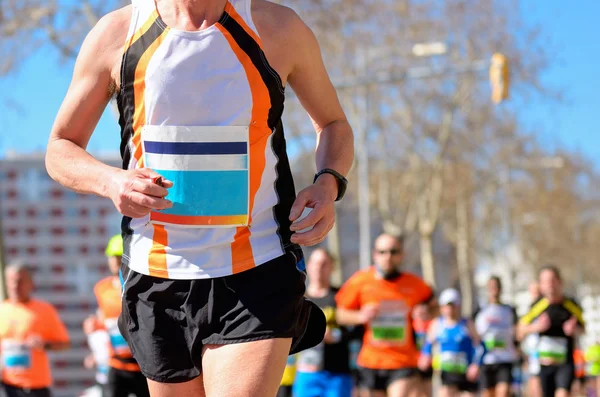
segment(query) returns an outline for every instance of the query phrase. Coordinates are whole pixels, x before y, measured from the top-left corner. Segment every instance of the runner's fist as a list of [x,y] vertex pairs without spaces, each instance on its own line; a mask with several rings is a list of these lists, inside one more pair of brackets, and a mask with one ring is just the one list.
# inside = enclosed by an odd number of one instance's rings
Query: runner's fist
[[542,315],[540,315],[536,322],[536,333],[542,333],[546,331],[550,328],[551,324],[551,322],[550,318],[547,313],[544,312]]
[[[291,238],[292,242],[300,245],[309,246],[315,245],[323,241],[335,223],[335,214],[334,203],[337,196],[337,181],[330,175],[325,175],[321,176],[314,184],[300,191],[291,209],[289,220],[293,222],[290,228],[294,233]],[[312,208],[311,213],[301,220],[298,220],[302,214],[305,208]],[[312,227],[312,229],[304,232],[297,232]],[[334,183],[329,179],[326,177],[331,177]]]
[[418,366],[421,371],[426,372],[431,368],[432,364],[432,360],[431,356],[423,354],[421,354],[419,358],[418,365]]
[[479,366],[475,364],[471,364],[468,368],[467,370],[467,374],[466,375],[468,380],[473,383],[477,381],[479,377]]
[[379,306],[376,304],[369,304],[362,307],[360,313],[363,325],[364,324],[366,324],[376,317],[379,310]]
[[83,325],[83,330],[86,335],[89,335],[96,331],[97,327],[98,319],[95,315],[90,315],[84,320]]
[[42,338],[38,335],[31,335],[25,340],[25,344],[31,349],[44,350],[44,343]]
[[173,207],[172,203],[164,198],[168,193],[167,189],[173,186],[172,182],[165,180],[162,181],[162,187],[154,181],[161,176],[157,173],[147,168],[142,169],[122,170],[113,177],[111,186],[109,190],[109,197],[113,202],[118,211],[123,215],[133,218],[140,218],[146,215],[152,210],[162,210]]
[[569,320],[564,323],[563,324],[563,330],[566,336],[573,336],[575,333],[577,325],[577,320],[576,318],[572,316]]

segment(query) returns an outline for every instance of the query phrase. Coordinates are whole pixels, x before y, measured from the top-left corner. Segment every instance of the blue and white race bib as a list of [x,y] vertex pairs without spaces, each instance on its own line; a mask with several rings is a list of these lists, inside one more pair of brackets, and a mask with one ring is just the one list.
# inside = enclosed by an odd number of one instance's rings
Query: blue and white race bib
[[173,202],[173,207],[159,212],[151,212],[149,220],[153,223],[197,228],[206,227],[229,227],[246,226],[249,222],[250,173],[249,168],[249,127],[237,126],[186,127],[182,126],[155,126],[145,125],[141,133],[144,163],[146,167],[152,169],[174,184],[165,198]]
[[3,364],[4,368],[14,370],[26,370],[31,368],[31,351],[29,347],[22,342],[13,341],[7,339],[3,339],[1,345],[1,351]]

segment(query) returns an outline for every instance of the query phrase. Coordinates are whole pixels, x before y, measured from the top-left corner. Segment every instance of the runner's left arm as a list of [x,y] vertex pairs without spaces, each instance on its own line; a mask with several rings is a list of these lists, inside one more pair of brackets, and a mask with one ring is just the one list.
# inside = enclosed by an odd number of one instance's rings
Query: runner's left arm
[[[288,32],[293,38],[293,48],[288,46],[289,55],[295,59],[294,66],[287,80],[312,121],[317,134],[316,159],[316,167],[318,171],[328,168],[346,176],[352,166],[354,155],[354,143],[353,132],[342,108],[335,89],[327,73],[315,35],[305,23],[296,14],[288,25]],[[334,202],[338,196],[338,181],[332,174],[322,174],[314,184],[299,192],[290,214],[290,219],[293,223],[291,229],[295,232],[292,238],[292,242],[303,245],[314,245],[324,240],[335,221]],[[311,213],[302,220],[298,220],[306,207],[312,208]],[[298,232],[312,227],[310,231]]]

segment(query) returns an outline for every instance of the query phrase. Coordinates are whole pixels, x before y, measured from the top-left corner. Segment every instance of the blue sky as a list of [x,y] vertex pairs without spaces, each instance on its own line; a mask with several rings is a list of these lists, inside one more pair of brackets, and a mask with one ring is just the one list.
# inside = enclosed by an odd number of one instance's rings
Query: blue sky
[[[600,159],[600,129],[598,123],[600,112],[600,53],[598,45],[600,41],[600,30],[597,17],[600,13],[600,2],[593,0],[581,0],[568,6],[563,1],[555,0],[538,0],[534,2],[524,0],[527,22],[542,24],[544,35],[557,55],[552,68],[544,76],[544,81],[553,86],[563,88],[567,100],[560,104],[540,98],[526,104],[523,110],[524,127],[539,132],[540,139],[548,148],[563,147],[583,152],[592,159]],[[68,86],[73,64],[69,63],[59,63],[55,52],[50,49],[44,49],[29,60],[18,72],[0,80],[0,157],[10,150],[21,152],[43,151],[56,113]],[[88,149],[93,152],[117,152],[119,143],[119,131],[116,119],[111,111],[107,110],[90,142]]]

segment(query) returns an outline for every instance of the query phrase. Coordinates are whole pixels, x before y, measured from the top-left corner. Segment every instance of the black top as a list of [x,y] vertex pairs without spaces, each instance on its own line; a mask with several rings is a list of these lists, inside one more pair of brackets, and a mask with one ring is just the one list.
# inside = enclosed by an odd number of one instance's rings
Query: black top
[[335,313],[336,307],[335,296],[338,290],[332,287],[327,295],[321,298],[317,298],[309,297],[309,299],[319,306],[325,312],[327,320],[328,327],[334,331],[338,338],[337,342],[333,343],[323,343],[316,347],[301,353],[298,358],[298,371],[302,371],[303,366],[302,362],[311,364],[303,367],[313,367],[315,370],[322,371],[322,370],[334,373],[350,373],[350,356],[349,341],[356,336],[345,327],[338,326],[335,320]]
[[573,298],[564,297],[562,302],[558,303],[551,303],[545,298],[541,298],[532,304],[530,311],[521,318],[520,322],[524,324],[530,324],[538,318],[544,313],[547,313],[551,324],[547,330],[539,334],[540,336],[559,337],[566,338],[568,347],[567,358],[569,362],[573,362],[573,355],[575,347],[575,337],[564,334],[563,324],[568,321],[571,317],[575,317],[578,323],[581,327],[585,327],[585,323],[583,319],[583,310]]

